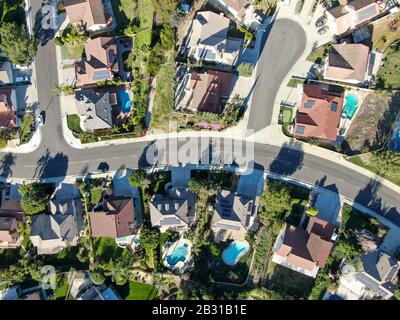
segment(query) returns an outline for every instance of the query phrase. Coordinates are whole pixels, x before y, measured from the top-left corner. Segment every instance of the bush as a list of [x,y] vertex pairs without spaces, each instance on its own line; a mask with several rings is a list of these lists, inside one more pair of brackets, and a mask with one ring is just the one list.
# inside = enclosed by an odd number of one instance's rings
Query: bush
[[2,149],[6,147],[8,142],[8,140],[2,137],[0,137],[0,149]]
[[210,252],[213,256],[217,257],[218,255],[219,257],[220,251],[218,247],[215,243],[212,243],[210,246]]
[[103,284],[106,279],[106,278],[103,271],[99,268],[97,268],[89,271],[89,275],[91,280],[95,285],[99,285]]
[[250,77],[252,75],[254,67],[251,63],[247,63],[243,62],[237,67],[237,71],[239,75],[239,76]]
[[65,44],[63,39],[59,36],[58,36],[54,38],[54,43],[58,46],[63,46]]
[[48,185],[42,184],[36,182],[29,184],[20,186],[19,192],[21,196],[20,204],[26,214],[34,214],[44,212],[46,208],[49,199],[52,192],[53,191],[49,189]]
[[306,209],[307,216],[308,214],[311,217],[313,217],[317,215],[318,213],[318,209],[314,207],[310,207]]

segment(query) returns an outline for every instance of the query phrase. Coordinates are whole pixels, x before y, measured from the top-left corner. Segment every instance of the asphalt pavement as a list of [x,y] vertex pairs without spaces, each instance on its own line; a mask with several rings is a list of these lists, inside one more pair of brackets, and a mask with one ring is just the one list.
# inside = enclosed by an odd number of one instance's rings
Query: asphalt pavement
[[274,102],[277,94],[282,82],[293,66],[303,53],[306,47],[306,35],[303,29],[297,22],[287,19],[279,19],[273,22],[271,29],[263,35],[266,39],[263,49],[260,55],[257,70],[256,81],[251,102],[250,111],[247,128],[252,129],[256,132],[261,130],[271,124]]
[[[61,126],[60,103],[59,98],[51,89],[57,81],[57,70],[55,48],[53,41],[47,41],[48,35],[45,30],[43,45],[39,46],[36,61],[38,95],[42,110],[46,110],[46,121],[43,127],[43,137],[40,147],[31,154],[19,154],[3,153],[0,162],[0,176],[11,178],[42,178],[61,177],[67,175],[75,175],[97,171],[100,163],[105,162],[111,171],[121,168],[136,168],[140,166],[146,166],[143,155],[146,149],[148,142],[135,142],[127,144],[85,149],[73,149],[65,141],[62,135]],[[393,222],[400,226],[400,197],[398,193],[377,181],[372,181],[367,177],[349,168],[340,165],[332,161],[284,147],[280,148],[271,145],[254,144],[255,165],[263,170],[282,174],[308,183],[321,185],[384,215]],[[271,31],[273,41],[267,40],[261,59],[259,71],[261,79],[255,87],[256,107],[251,109],[250,119],[256,126],[266,125],[270,120],[270,114],[261,112],[256,109],[266,105],[272,106],[279,83],[292,66],[297,56],[301,55],[302,50],[303,35],[296,24],[285,20],[278,20]],[[166,164],[174,165],[178,164],[177,160],[171,157]],[[169,156],[174,154],[167,148],[164,153]],[[235,150],[235,157],[241,154],[242,150]],[[275,44],[278,48],[268,53]],[[203,153],[209,150],[200,150],[199,154]],[[269,103],[261,105],[262,100]],[[180,140],[179,145],[186,142]]]

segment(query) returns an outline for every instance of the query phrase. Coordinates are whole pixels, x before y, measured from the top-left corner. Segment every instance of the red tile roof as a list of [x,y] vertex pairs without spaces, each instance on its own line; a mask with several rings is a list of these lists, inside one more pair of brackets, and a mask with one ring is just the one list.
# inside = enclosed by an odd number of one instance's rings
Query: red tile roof
[[[288,225],[286,227],[282,245],[277,249],[276,254],[286,258],[288,262],[300,268],[312,271],[316,267],[314,266],[324,267],[334,244],[325,238],[332,225],[326,222],[326,231],[322,230],[323,235],[313,232],[309,233],[305,230],[299,227]],[[310,220],[311,226],[311,230],[316,231],[321,231],[318,227],[318,222]],[[323,220],[317,219],[317,220],[321,221]]]
[[190,87],[193,91],[193,96],[190,108],[199,111],[203,112],[222,113],[222,107],[221,98],[230,96],[229,95],[232,74],[228,72],[210,70],[201,73],[193,71],[191,76]]
[[[337,133],[343,106],[343,95],[338,96],[323,89],[320,86],[305,84],[303,88],[303,94],[302,101],[297,113],[295,122],[294,135],[298,137],[314,137],[331,141],[336,141]],[[307,108],[307,104],[311,106],[311,108]],[[337,105],[335,110],[334,105]],[[301,129],[305,130],[302,133]]]
[[12,97],[13,89],[9,88],[4,88],[6,89],[0,89],[0,128],[12,128],[16,126],[15,119],[15,110],[16,106],[13,105]]

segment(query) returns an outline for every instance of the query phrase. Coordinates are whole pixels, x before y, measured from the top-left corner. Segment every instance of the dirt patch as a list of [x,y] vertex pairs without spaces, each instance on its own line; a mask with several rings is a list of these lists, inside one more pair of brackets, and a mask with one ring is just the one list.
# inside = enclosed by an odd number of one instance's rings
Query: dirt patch
[[390,134],[393,123],[396,115],[400,109],[400,94],[398,92],[393,95],[381,93],[370,93],[365,99],[356,117],[350,127],[343,145],[343,151],[349,155],[364,153],[380,149],[385,145]]

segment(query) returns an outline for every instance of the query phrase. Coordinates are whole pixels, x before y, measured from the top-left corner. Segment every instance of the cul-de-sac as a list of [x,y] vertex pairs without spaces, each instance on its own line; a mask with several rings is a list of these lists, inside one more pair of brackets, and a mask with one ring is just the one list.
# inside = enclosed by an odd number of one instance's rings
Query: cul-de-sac
[[400,80],[400,13],[398,0],[0,0],[0,300],[400,300]]

